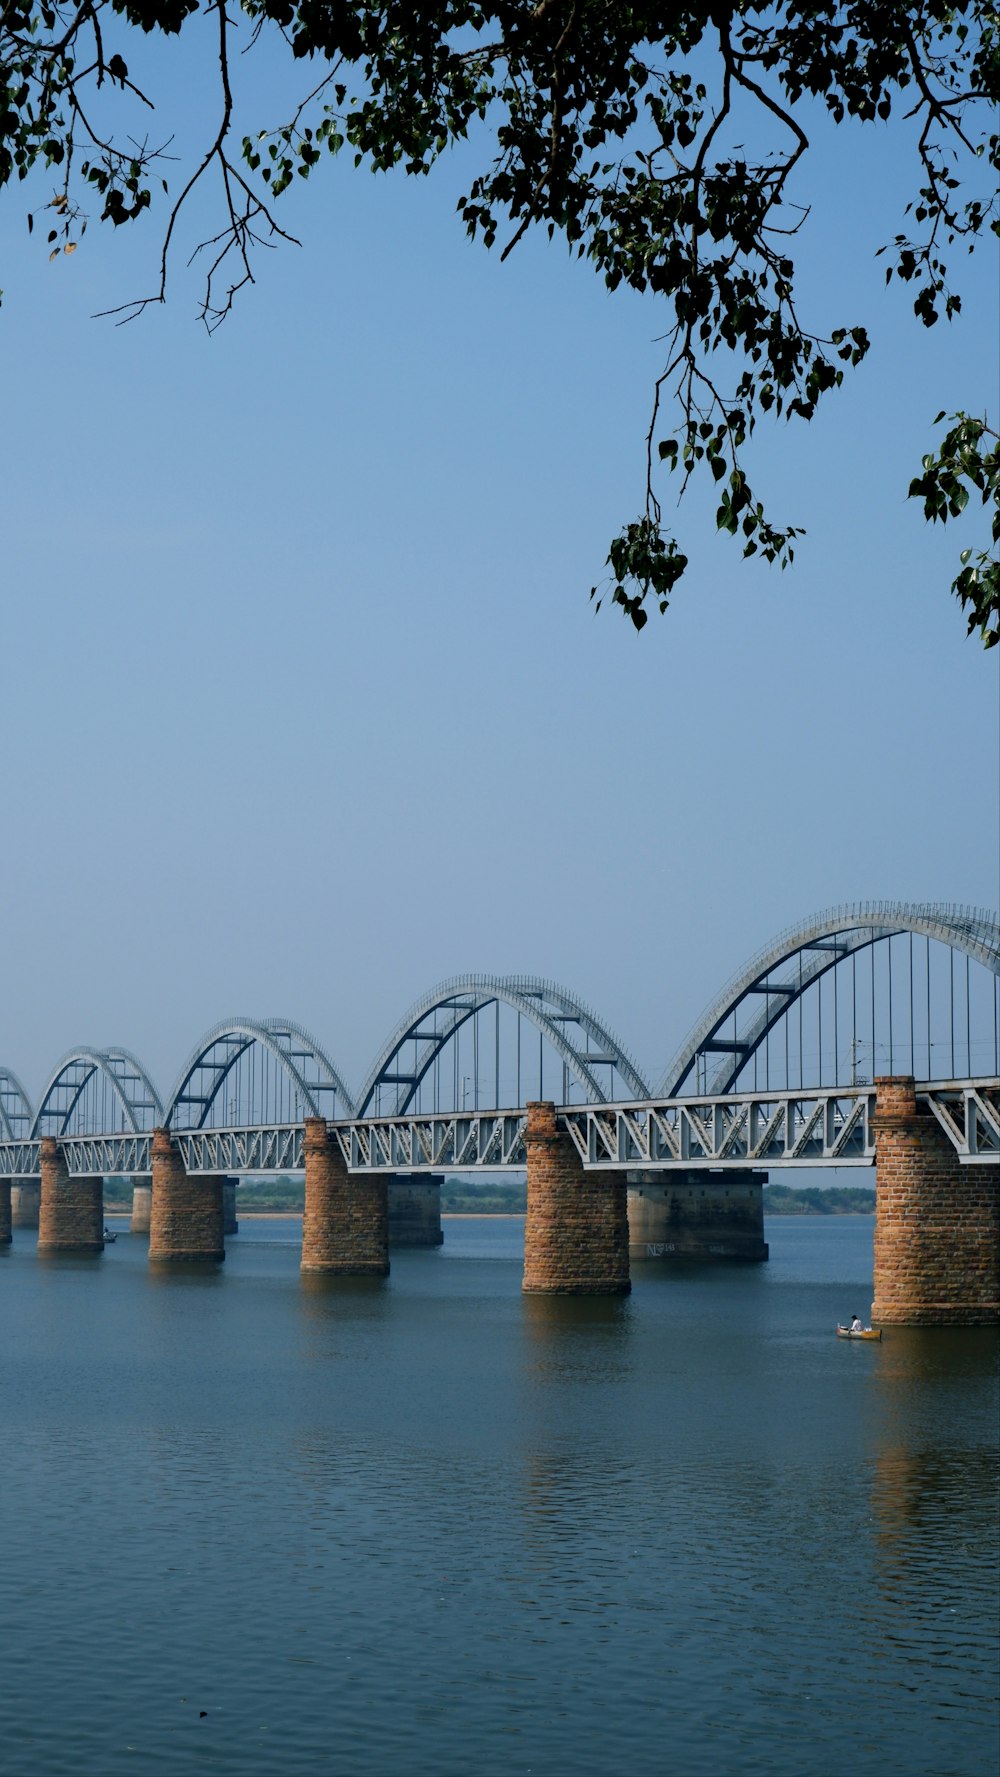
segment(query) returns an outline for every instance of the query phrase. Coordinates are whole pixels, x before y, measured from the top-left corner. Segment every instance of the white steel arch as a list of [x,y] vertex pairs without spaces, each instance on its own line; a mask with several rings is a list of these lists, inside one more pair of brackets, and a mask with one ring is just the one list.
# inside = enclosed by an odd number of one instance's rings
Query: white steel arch
[[142,1065],[127,1051],[117,1048],[103,1051],[81,1046],[69,1052],[62,1058],[44,1090],[31,1126],[31,1137],[69,1134],[75,1114],[86,1089],[97,1074],[107,1081],[122,1118],[123,1128],[135,1134],[147,1132],[162,1115],[160,1100]]
[[284,1070],[301,1102],[301,1114],[331,1118],[354,1115],[354,1101],[336,1068],[312,1037],[293,1021],[270,1018],[259,1020],[237,1017],[220,1022],[203,1037],[188,1057],[166,1106],[164,1126],[170,1128],[204,1128],[220,1091],[243,1055],[257,1044]]
[[[582,1088],[589,1102],[605,1102],[615,1094],[605,1090],[595,1070],[608,1069],[619,1074],[627,1089],[637,1097],[648,1097],[648,1088],[633,1061],[605,1024],[575,996],[551,981],[535,977],[471,974],[452,978],[433,987],[411,1006],[379,1053],[359,1093],[357,1115],[368,1114],[380,1088],[396,1087],[393,1104],[379,1109],[388,1115],[400,1115],[410,1107],[424,1078],[441,1052],[465,1023],[494,1002],[503,1003],[533,1024],[549,1042]],[[414,1043],[413,1059],[407,1064],[400,1059],[406,1044]]]
[[[760,951],[732,979],[704,1013],[664,1073],[658,1096],[678,1097],[700,1062],[705,1063],[705,1081],[698,1090],[719,1094],[731,1090],[740,1073],[771,1030],[811,985],[851,954],[886,939],[909,932],[949,945],[1000,976],[1000,921],[992,911],[957,904],[868,901],[828,909],[781,933]],[[708,1056],[720,1057],[713,1077],[708,1076]],[[729,1035],[735,1017],[736,1031]]]
[[17,1140],[27,1137],[30,1133],[34,1119],[34,1113],[28,1096],[18,1077],[11,1069],[0,1067],[0,1131],[4,1140]]

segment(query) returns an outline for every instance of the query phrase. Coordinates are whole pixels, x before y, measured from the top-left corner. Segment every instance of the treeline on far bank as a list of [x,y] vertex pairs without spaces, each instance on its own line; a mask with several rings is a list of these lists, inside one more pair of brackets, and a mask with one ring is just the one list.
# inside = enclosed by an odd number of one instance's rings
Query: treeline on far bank
[[[795,1187],[768,1183],[763,1190],[764,1213],[789,1215],[874,1214],[875,1191],[868,1187]],[[526,1210],[526,1186],[523,1181],[506,1184],[495,1181],[480,1183],[446,1177],[441,1190],[441,1212],[448,1214],[518,1214]],[[273,1179],[241,1182],[237,1196],[238,1212],[301,1214],[304,1206],[304,1182],[280,1177]],[[111,1178],[105,1181],[105,1208],[109,1211],[130,1211],[132,1196],[131,1180]]]

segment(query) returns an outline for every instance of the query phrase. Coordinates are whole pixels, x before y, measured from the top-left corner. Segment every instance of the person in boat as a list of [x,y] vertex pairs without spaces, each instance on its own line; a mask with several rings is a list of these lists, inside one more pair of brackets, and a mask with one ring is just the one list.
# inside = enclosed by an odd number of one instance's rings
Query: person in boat
[[853,1314],[849,1329],[852,1333],[863,1331],[863,1326],[861,1321],[857,1314]]

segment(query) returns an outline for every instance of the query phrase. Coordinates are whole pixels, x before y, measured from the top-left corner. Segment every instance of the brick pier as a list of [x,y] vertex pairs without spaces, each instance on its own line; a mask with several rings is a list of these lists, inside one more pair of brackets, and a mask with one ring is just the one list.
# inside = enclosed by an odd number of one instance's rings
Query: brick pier
[[154,1129],[152,1145],[152,1186],[149,1257],[151,1263],[218,1263],[225,1259],[223,1195],[223,1178],[219,1176],[187,1176],[181,1155],[172,1142],[169,1130]]
[[37,1179],[13,1179],[12,1184],[12,1222],[14,1227],[28,1227],[37,1229],[39,1224],[41,1185]]
[[553,1102],[530,1102],[527,1107],[527,1206],[523,1290],[532,1293],[617,1295],[630,1292],[626,1171],[585,1172],[571,1137],[558,1129]]
[[130,1233],[149,1236],[151,1223],[151,1205],[152,1197],[151,1182],[149,1178],[136,1177],[132,1179],[133,1189],[130,1229]]
[[666,1175],[652,1171],[629,1171],[628,1178],[629,1251],[632,1261],[731,1263],[767,1261],[769,1249],[764,1237],[763,1186],[769,1175],[747,1169],[708,1170],[676,1167]]
[[443,1241],[441,1222],[441,1174],[393,1174],[388,1179],[389,1246],[424,1247],[441,1245]]
[[1000,1168],[979,1164],[965,1167],[931,1112],[918,1109],[912,1076],[889,1076],[875,1079],[876,1203],[873,1322],[885,1324],[991,1324],[1000,1320]]
[[12,1214],[11,1199],[12,1189],[10,1180],[0,1181],[0,1245],[9,1245],[12,1240]]
[[350,1276],[384,1276],[389,1273],[387,1184],[384,1175],[349,1173],[336,1140],[330,1136],[325,1118],[306,1118],[304,1144],[305,1196],[301,1269],[305,1273]]
[[224,1235],[236,1234],[239,1229],[237,1214],[237,1196],[238,1178],[226,1176],[223,1182]]
[[56,1138],[46,1135],[41,1142],[41,1183],[38,1250],[44,1252],[102,1253],[104,1247],[103,1230],[103,1178],[70,1178],[65,1160]]

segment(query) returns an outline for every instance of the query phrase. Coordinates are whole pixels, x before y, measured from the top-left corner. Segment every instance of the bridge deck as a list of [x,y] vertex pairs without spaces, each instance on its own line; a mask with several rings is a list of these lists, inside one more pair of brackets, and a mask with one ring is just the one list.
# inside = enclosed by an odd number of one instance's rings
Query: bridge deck
[[[873,1166],[875,1089],[866,1085],[815,1090],[760,1092],[563,1107],[557,1113],[588,1170],[705,1168]],[[342,1119],[329,1122],[349,1168],[354,1171],[520,1171],[525,1168],[524,1109]],[[189,1175],[276,1175],[303,1170],[303,1126],[297,1122],[257,1126],[173,1131]],[[917,1098],[935,1117],[965,1164],[1000,1165],[1000,1077],[917,1083]],[[96,1133],[59,1138],[72,1176],[144,1176],[150,1174],[151,1133]],[[40,1140],[0,1141],[0,1178],[32,1178],[40,1172]]]

